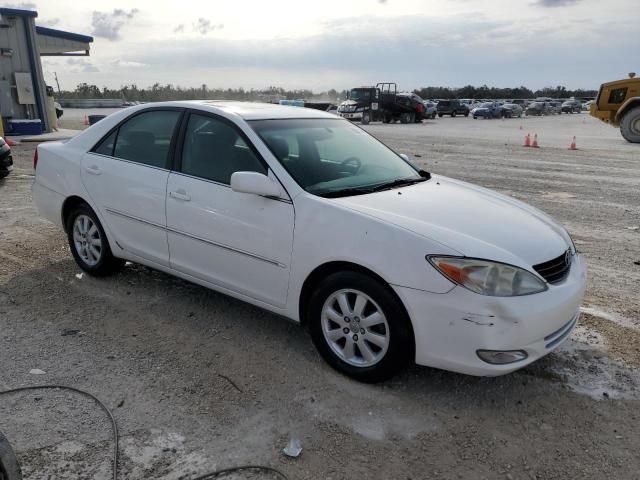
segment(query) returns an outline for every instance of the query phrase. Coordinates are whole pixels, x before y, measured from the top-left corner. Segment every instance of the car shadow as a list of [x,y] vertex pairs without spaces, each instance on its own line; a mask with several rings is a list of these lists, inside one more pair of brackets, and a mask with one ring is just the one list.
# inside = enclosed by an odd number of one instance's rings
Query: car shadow
[[[273,365],[278,365],[277,377],[292,375],[283,381],[295,386],[297,376],[301,375],[344,388],[356,383],[327,366],[316,351],[306,330],[284,318],[227,296],[141,265],[129,264],[117,275],[107,278],[93,278],[80,271],[71,259],[16,275],[0,288],[12,301],[13,316],[6,331],[34,330],[33,335],[22,335],[25,350],[37,355],[40,341],[53,342],[54,351],[65,351],[68,338],[64,331],[83,331],[97,342],[96,355],[118,355],[147,348],[163,360],[181,363],[186,356],[206,365],[218,365],[219,372],[234,371],[243,377],[277,375],[263,371]],[[364,391],[410,394],[417,398],[425,395],[454,403],[473,404],[477,398],[505,399],[546,395],[549,391],[564,392],[573,389],[567,375],[579,376],[600,368],[593,357],[576,360],[576,351],[560,350],[519,371],[500,377],[475,377],[414,365],[387,381],[376,385],[362,385]],[[38,329],[56,333],[42,337],[37,334]],[[600,385],[601,395],[609,387]]]

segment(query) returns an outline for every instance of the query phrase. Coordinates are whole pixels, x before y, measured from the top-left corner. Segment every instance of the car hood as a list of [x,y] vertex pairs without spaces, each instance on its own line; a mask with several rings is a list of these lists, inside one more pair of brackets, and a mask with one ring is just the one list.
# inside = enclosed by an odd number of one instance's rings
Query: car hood
[[349,106],[356,105],[360,104],[356,101],[352,100],[345,100],[339,105],[342,106]]
[[[499,261],[527,268],[557,257],[569,248],[571,241],[565,230],[544,213],[515,199],[487,189],[445,177],[434,175],[431,180],[401,188],[368,194],[334,199],[340,205],[408,230],[444,245],[465,256]],[[442,252],[424,252],[437,254]]]

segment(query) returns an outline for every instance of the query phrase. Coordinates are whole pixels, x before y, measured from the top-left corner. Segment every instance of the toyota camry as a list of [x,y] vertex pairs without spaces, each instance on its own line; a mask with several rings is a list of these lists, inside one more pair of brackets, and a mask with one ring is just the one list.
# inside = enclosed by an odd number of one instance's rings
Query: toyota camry
[[566,230],[544,213],[513,198],[468,183],[423,171],[363,130],[340,117],[312,109],[249,103],[200,101],[135,106],[110,115],[69,141],[41,144],[36,152],[33,198],[41,214],[66,231],[72,255],[81,269],[94,276],[114,274],[128,261],[142,264],[243,300],[306,325],[319,352],[332,367],[359,380],[373,382],[388,378],[411,362],[468,374],[488,376],[510,373],[551,352],[569,336],[577,321],[585,284],[585,264]]

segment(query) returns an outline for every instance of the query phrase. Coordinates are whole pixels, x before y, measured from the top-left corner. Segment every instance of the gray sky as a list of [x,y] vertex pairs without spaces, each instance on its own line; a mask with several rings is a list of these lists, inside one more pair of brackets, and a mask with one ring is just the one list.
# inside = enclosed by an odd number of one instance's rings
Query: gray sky
[[71,89],[81,82],[112,87],[133,83],[146,87],[156,82],[187,86],[263,88],[272,85],[288,88],[337,89],[383,81],[396,81],[404,90],[429,85],[457,86],[486,84],[500,87],[524,85],[533,88],[562,85],[572,88],[596,88],[603,81],[625,76],[630,71],[640,71],[640,26],[640,0],[428,0],[324,0],[320,1],[286,0],[223,0],[164,2],[149,0],[106,1],[102,0],[38,0],[10,6],[34,8],[39,12],[37,24],[94,36],[90,58],[45,58],[43,62],[49,84],[56,70],[63,88]]

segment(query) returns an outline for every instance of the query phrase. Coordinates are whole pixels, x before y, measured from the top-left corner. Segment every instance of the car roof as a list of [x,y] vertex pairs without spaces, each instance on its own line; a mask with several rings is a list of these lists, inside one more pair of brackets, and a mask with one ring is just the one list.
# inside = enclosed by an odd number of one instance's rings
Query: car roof
[[192,101],[178,101],[150,103],[136,108],[143,110],[147,108],[157,108],[165,106],[197,109],[207,111],[214,113],[223,113],[235,115],[245,120],[320,118],[336,119],[336,116],[317,109],[264,103],[218,100],[196,100]]

